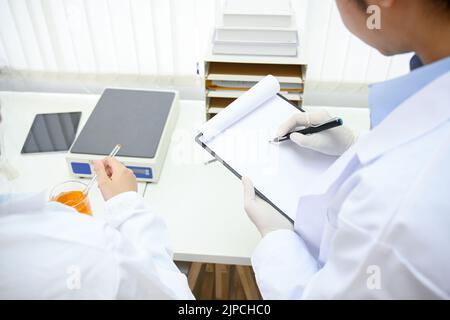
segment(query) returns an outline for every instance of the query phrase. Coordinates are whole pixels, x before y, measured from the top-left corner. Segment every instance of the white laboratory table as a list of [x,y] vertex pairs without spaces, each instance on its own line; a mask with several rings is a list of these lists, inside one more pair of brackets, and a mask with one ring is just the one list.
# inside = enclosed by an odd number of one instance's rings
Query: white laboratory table
[[[241,183],[236,177],[219,163],[204,164],[210,157],[203,149],[194,142],[195,130],[205,120],[204,101],[181,101],[180,114],[159,182],[154,184],[139,184],[139,191],[154,210],[165,217],[173,244],[174,260],[226,264],[250,265],[250,257],[260,238],[259,234],[244,212]],[[6,150],[9,158],[19,170],[21,175],[14,185],[14,191],[18,192],[42,190],[70,178],[63,153],[55,154],[21,155],[20,151],[35,114],[44,112],[83,111],[80,126],[84,124],[99,97],[99,95],[24,93],[0,92],[0,98],[6,123]],[[327,108],[332,113],[343,118],[346,123],[358,131],[365,130],[369,128],[369,119],[367,109]],[[103,201],[96,187],[90,199],[96,216],[101,218],[103,211]]]

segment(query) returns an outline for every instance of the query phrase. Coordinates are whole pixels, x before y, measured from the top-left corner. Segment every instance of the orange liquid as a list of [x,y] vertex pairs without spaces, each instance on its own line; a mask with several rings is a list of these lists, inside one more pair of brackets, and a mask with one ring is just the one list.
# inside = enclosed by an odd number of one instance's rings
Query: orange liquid
[[90,205],[88,197],[81,191],[72,191],[68,192],[63,192],[56,196],[53,200],[74,208],[75,209],[79,212],[84,214],[91,215],[92,215],[92,211]]

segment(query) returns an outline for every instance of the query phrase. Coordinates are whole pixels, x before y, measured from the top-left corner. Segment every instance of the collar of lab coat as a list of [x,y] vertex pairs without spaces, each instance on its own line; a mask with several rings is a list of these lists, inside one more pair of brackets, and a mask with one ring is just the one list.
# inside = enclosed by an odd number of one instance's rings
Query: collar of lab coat
[[44,207],[47,202],[47,192],[41,192],[39,193],[34,193],[14,194],[6,201],[0,203],[0,214],[12,214],[28,212],[33,212],[40,211]]
[[431,131],[446,122],[450,117],[450,72],[448,72],[434,81],[404,102],[397,108],[378,126],[369,133],[361,138],[356,148],[356,152],[361,164],[365,164],[377,158],[383,154],[397,147],[415,139]]

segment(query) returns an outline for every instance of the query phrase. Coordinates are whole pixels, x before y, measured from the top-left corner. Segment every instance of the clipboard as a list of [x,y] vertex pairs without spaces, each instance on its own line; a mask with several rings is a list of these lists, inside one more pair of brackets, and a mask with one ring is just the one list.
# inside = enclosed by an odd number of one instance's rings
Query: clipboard
[[[242,179],[242,176],[231,166],[212,150],[204,143],[200,139],[204,134],[200,133],[195,137],[195,141],[212,156],[240,180]],[[292,219],[277,206],[261,192],[256,188],[255,189],[256,195],[268,203],[282,215],[292,223],[295,221]],[[281,94],[277,92],[277,96],[278,96],[290,104],[301,112],[306,112],[302,107],[296,105],[290,101]]]
[[[291,141],[275,145],[269,143],[269,139],[273,138],[279,125],[298,111],[304,112],[304,110],[293,104],[279,93],[279,83],[273,76],[267,76],[254,87],[245,93],[215,117],[204,124],[195,138],[197,143],[238,178],[241,179],[244,174],[254,181],[255,193],[290,221],[294,223],[299,197],[306,192],[310,183],[327,169],[338,158],[321,154],[304,148],[300,148]],[[246,135],[244,129],[249,129],[251,133],[260,128],[266,128],[270,131],[261,135],[253,134]],[[244,148],[235,147],[233,137],[238,137],[238,142],[248,139],[251,143],[243,144]],[[254,156],[256,163],[247,162],[246,154],[256,150],[257,152]],[[273,171],[265,170],[268,162]],[[270,151],[277,156],[271,157]],[[276,162],[272,167],[270,162]],[[227,149],[230,144],[233,148]],[[254,147],[248,150],[247,146]]]

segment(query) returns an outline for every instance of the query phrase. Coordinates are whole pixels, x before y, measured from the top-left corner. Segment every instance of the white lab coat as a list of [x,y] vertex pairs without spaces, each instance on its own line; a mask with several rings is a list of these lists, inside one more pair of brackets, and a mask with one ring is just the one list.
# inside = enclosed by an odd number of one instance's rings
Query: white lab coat
[[0,202],[0,299],[193,299],[186,278],[173,263],[165,224],[162,219],[153,213],[144,202],[143,198],[135,192],[128,192],[119,195],[106,202],[106,221],[77,213],[74,209],[55,202],[47,202],[43,193],[23,196],[9,202]]
[[278,231],[268,234],[259,244],[252,258],[258,284],[264,299],[421,299],[450,298],[450,72],[432,83],[399,106],[374,130],[361,137],[357,143],[336,162],[299,202],[294,231]]

